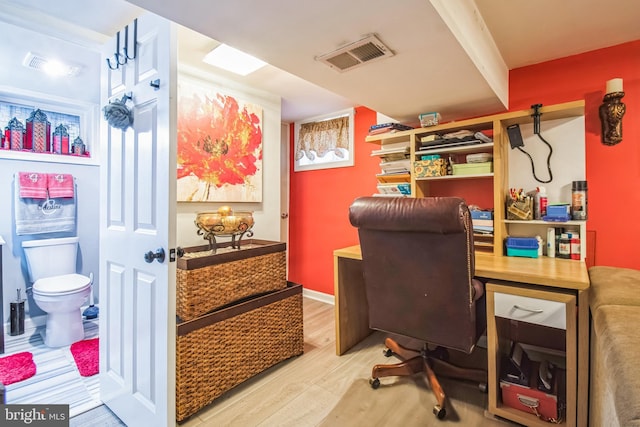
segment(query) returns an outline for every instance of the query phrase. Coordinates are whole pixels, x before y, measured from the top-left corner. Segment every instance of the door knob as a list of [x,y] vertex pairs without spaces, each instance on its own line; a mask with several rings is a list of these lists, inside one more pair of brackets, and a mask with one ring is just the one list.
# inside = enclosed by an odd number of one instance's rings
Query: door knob
[[147,263],[151,263],[155,258],[159,263],[163,263],[165,258],[165,253],[163,248],[158,248],[154,254],[152,251],[150,251],[144,254],[144,258]]

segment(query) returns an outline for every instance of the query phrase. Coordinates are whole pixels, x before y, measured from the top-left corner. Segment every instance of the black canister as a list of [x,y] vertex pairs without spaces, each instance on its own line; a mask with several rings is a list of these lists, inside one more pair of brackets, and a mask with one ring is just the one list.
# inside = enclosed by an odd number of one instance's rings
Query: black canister
[[587,195],[587,181],[572,181],[572,197],[571,212],[573,220],[587,220],[587,208],[588,204]]
[[24,327],[25,315],[24,306],[25,300],[21,299],[21,293],[20,289],[17,289],[17,300],[13,302],[10,302],[10,336],[20,335],[24,333]]

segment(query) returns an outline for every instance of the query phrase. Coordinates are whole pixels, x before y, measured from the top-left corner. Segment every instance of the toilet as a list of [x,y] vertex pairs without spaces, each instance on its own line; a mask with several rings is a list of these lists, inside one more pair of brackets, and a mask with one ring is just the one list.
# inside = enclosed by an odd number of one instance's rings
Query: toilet
[[44,335],[44,344],[49,347],[62,347],[84,339],[84,331],[81,310],[82,305],[86,302],[91,290],[91,278],[76,273],[76,264],[78,243],[79,239],[76,237],[60,238],[24,241],[22,245],[25,255],[32,288],[33,298],[36,304],[47,313],[46,328]]

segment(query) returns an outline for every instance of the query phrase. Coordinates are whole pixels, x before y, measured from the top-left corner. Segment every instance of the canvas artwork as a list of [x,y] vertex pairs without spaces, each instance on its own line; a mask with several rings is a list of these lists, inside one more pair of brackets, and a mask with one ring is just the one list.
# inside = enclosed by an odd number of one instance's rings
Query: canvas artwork
[[262,108],[257,105],[241,101],[232,96],[223,94],[211,87],[186,81],[180,81],[178,87],[177,125],[178,129],[177,154],[177,201],[194,202],[262,202]]

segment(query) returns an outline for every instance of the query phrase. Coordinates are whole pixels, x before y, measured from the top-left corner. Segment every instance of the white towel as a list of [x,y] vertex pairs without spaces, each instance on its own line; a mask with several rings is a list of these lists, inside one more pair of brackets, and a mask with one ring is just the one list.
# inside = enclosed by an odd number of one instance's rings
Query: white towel
[[16,235],[37,234],[57,232],[74,232],[76,224],[76,209],[75,198],[51,198],[43,199],[21,198],[19,194],[19,181],[16,176],[14,182],[15,186],[14,193],[15,220],[16,226]]

